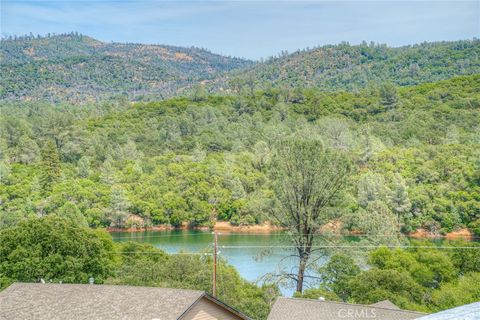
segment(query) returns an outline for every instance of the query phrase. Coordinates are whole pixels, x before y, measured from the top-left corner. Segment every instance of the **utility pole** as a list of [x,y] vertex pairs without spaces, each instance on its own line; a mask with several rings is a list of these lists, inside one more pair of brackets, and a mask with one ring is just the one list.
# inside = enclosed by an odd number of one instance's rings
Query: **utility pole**
[[212,294],[215,298],[216,295],[216,291],[217,275],[217,246],[218,242],[217,237],[217,233],[215,232],[213,232],[214,236],[214,244],[213,242],[214,247],[213,264],[213,281]]

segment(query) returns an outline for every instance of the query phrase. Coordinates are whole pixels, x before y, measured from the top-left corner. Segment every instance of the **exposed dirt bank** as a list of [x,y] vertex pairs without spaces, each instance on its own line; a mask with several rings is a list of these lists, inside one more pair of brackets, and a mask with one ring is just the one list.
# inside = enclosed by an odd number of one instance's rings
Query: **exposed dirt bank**
[[260,225],[242,226],[233,226],[228,222],[220,221],[215,223],[213,230],[220,232],[230,232],[253,233],[267,233],[285,230],[285,228],[274,226],[269,223],[268,222]]
[[[213,228],[208,226],[192,226],[185,223],[178,227],[168,225],[144,226],[143,219],[132,214],[126,221],[130,221],[135,222],[133,227],[125,228],[115,228],[111,227],[107,228],[107,232],[133,232],[156,231],[181,230],[189,230],[214,231],[228,233],[268,233],[281,231],[286,229],[281,227],[275,226],[268,222],[259,225],[239,226],[235,226],[226,221],[218,221],[214,224]],[[468,240],[473,240],[474,236],[470,230],[466,229],[461,229],[448,233],[445,235],[430,232],[424,229],[419,229],[414,232],[407,234],[409,237],[421,239],[440,239],[457,240],[461,239]],[[333,220],[322,228],[321,232],[332,234],[341,234],[341,221]],[[351,231],[350,236],[361,235],[359,232]]]
[[438,233],[434,233],[428,232],[429,231],[423,229],[419,229],[411,233],[407,235],[414,238],[424,239],[422,238],[436,239],[440,239],[442,238],[450,240],[457,240],[461,239],[468,240],[473,240],[474,236],[472,232],[470,230],[463,228],[465,229],[461,229],[454,231],[453,231],[444,235]]
[[189,230],[214,231],[230,233],[267,233],[281,231],[286,229],[280,227],[274,226],[269,223],[259,225],[243,226],[236,226],[232,225],[228,222],[224,221],[217,221],[213,227],[213,228],[206,226],[190,226],[185,223],[178,227],[176,227],[169,225],[162,225],[143,227],[117,228],[111,227],[107,228],[107,232],[133,232],[156,231],[181,230]]

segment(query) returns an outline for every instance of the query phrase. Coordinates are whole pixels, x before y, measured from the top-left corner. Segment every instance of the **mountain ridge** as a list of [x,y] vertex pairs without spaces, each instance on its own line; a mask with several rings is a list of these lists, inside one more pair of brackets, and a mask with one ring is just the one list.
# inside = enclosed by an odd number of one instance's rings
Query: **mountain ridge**
[[389,47],[385,44],[365,43],[358,45],[351,45],[347,43],[321,46],[310,49],[298,50],[290,54],[284,53],[278,57],[273,57],[262,63],[256,64],[245,69],[231,72],[228,79],[217,79],[211,85],[213,89],[224,86],[233,78],[238,83],[229,86],[237,87],[253,81],[250,85],[258,89],[264,89],[270,86],[282,86],[287,88],[310,87],[317,87],[327,91],[335,91],[340,89],[350,91],[361,89],[371,84],[380,84],[384,82],[391,82],[400,86],[415,85],[422,83],[444,80],[452,77],[480,73],[480,39],[469,40],[426,42],[418,44],[396,47]]
[[248,60],[218,55],[204,49],[157,45],[105,43],[84,35],[74,34],[67,34],[50,37],[30,38],[22,38],[15,40],[3,40],[0,52],[2,74],[7,75],[0,80],[0,98],[4,100],[45,100],[53,102],[63,101],[78,102],[96,100],[114,95],[124,95],[133,100],[142,100],[146,96],[150,99],[160,99],[178,94],[185,87],[193,83],[200,82],[223,73],[252,63]]
[[125,96],[129,101],[156,100],[175,96],[192,94],[203,86],[209,92],[232,94],[245,90],[267,89],[273,87],[291,89],[313,87],[326,91],[344,90],[349,91],[358,91],[370,85],[379,85],[388,82],[401,86],[406,86],[443,80],[458,76],[480,73],[480,39],[432,42],[396,47],[372,43],[327,45],[299,50],[289,54],[285,50],[277,57],[258,62],[239,58],[223,56],[201,48],[114,42],[108,43],[75,33],[47,37],[28,36],[16,39],[2,40],[0,52],[2,77],[0,81],[0,100],[8,101],[43,100],[51,102],[62,102],[85,103],[108,99],[115,96]]

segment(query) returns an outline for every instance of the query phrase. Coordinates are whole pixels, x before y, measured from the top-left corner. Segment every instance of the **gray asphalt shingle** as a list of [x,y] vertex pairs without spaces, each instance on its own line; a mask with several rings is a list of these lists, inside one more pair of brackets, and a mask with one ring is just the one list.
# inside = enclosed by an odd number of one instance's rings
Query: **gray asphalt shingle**
[[383,308],[366,305],[361,305],[317,300],[289,298],[279,297],[275,303],[268,317],[268,320],[338,320],[368,319],[383,320],[404,320],[417,319],[424,315],[423,313],[403,310],[397,310],[389,308]]
[[17,319],[53,320],[68,319],[100,319],[104,320],[133,319],[149,319],[174,320],[184,313],[188,308],[204,295],[204,291],[127,286],[65,284],[15,283],[0,293],[0,319],[4,320]]

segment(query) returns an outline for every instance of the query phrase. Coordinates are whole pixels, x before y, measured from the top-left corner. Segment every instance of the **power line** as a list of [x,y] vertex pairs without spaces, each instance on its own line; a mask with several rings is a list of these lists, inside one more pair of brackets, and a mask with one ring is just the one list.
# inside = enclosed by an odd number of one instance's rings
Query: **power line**
[[[401,234],[374,235],[358,234],[320,234],[313,234],[310,236],[319,237],[323,237],[342,238],[346,237],[359,238],[395,238],[404,237],[408,239],[428,240],[443,239],[447,239],[449,236],[441,235],[436,235],[431,237],[421,238],[417,238],[412,236]],[[133,235],[125,237],[118,237],[112,236],[114,240],[131,239],[135,240],[137,238],[143,239],[158,238],[183,237],[198,236],[203,236],[212,235],[212,232],[204,231],[206,232],[183,234],[176,234],[170,235],[166,234],[158,235],[153,235],[141,236],[141,233],[138,233],[139,236]],[[220,233],[219,231],[218,236],[266,236],[285,237],[289,237],[293,235],[286,233],[282,232],[262,233],[252,233],[248,232],[244,233],[234,233],[226,232]],[[470,236],[466,237],[458,236],[454,238],[456,239],[451,239],[452,241],[465,239],[480,239],[480,236]],[[309,234],[293,234],[296,236],[306,236]]]
[[175,255],[203,255],[207,256],[208,255],[212,255],[211,253],[191,252],[185,252],[169,253],[162,251],[157,252],[147,251],[114,251],[114,253],[123,254],[156,254]]
[[[314,245],[308,247],[313,248],[349,248],[356,249],[377,248],[381,248],[385,247],[390,248],[410,248],[431,249],[479,249],[480,251],[480,246],[420,246],[398,245],[357,245],[359,246],[351,245]],[[297,248],[297,246],[287,245],[283,246],[274,245],[266,246],[253,245],[251,246],[220,246],[221,248],[226,249],[238,249],[259,248]]]
[[[161,238],[180,237],[199,236],[203,236],[211,234],[210,232],[203,232],[205,233],[200,233],[182,234],[178,234],[168,235],[166,234],[162,235],[142,236],[141,233],[124,237],[116,237],[112,235],[112,237],[115,239],[113,240],[130,239],[140,238],[142,239],[157,238]],[[136,236],[139,235],[138,237]]]
[[[393,249],[397,248],[402,249],[435,249],[433,250],[442,249],[475,249],[480,250],[480,246],[420,246],[398,245],[357,245],[359,246],[351,245],[315,245],[310,248],[319,249],[369,249],[386,248]],[[145,251],[115,251],[115,253],[122,254],[152,254],[156,255],[160,254],[171,255],[188,255],[209,256],[213,256],[214,254],[206,252],[185,252],[169,253],[161,251],[157,252]],[[257,245],[247,246],[249,245],[243,246],[240,245],[236,246],[221,246],[220,244],[219,248],[226,249],[254,249],[271,248],[292,249],[296,249],[298,246],[288,245],[281,245],[263,246]]]

